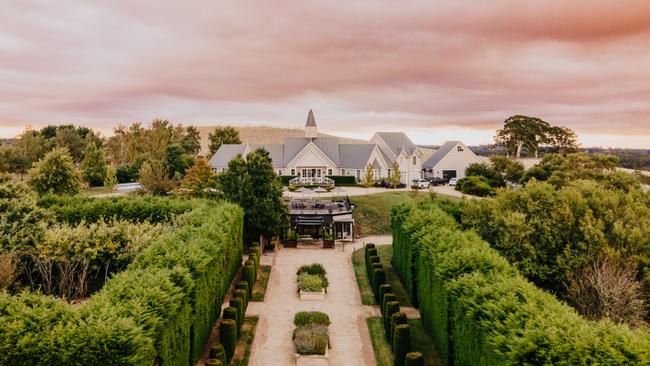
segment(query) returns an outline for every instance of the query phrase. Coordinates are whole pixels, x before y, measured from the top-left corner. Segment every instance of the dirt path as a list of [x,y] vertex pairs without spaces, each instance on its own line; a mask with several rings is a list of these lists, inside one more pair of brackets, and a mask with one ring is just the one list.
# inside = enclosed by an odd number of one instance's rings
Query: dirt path
[[[250,302],[247,314],[261,316],[252,350],[250,366],[285,365],[295,365],[292,346],[293,318],[294,314],[299,311],[323,311],[329,315],[332,323],[329,328],[332,347],[330,351],[330,365],[352,366],[363,365],[376,365],[365,318],[378,315],[378,309],[362,305],[351,261],[351,255],[354,247],[358,247],[363,243],[359,241],[355,244],[346,244],[344,252],[338,244],[335,250],[313,249],[281,249],[275,256],[265,300],[263,303]],[[321,262],[327,271],[330,285],[326,299],[322,301],[300,301],[296,292],[296,272],[300,265]]]

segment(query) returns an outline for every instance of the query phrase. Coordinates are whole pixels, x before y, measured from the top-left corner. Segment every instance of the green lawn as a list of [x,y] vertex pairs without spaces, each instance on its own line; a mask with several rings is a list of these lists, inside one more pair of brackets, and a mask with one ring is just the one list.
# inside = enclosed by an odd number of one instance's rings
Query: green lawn
[[[409,300],[405,289],[391,264],[393,250],[391,245],[382,245],[376,247],[386,274],[387,282],[393,286],[393,290],[401,306],[412,306]],[[363,305],[371,305],[376,304],[373,293],[368,280],[365,270],[365,266],[364,249],[359,249],[353,253],[352,260],[357,282],[361,295]]]
[[383,320],[383,317],[372,317],[367,319],[367,323],[370,335],[377,366],[393,366],[393,358],[391,346],[389,344],[386,339]]
[[390,219],[391,208],[395,205],[407,202],[412,202],[421,199],[429,198],[429,194],[414,192],[387,192],[376,194],[350,197],[351,202],[356,206],[353,212],[353,217],[355,221],[355,228],[356,234],[361,236],[389,234],[391,232]]
[[264,302],[265,295],[267,288],[270,274],[272,267],[267,265],[260,265],[258,276],[253,290],[253,294],[250,301],[259,302]]

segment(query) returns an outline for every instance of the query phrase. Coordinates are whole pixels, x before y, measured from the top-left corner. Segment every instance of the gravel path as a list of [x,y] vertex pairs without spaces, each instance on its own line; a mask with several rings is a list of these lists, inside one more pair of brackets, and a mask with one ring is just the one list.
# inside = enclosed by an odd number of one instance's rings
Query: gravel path
[[[318,310],[328,314],[332,323],[328,329],[332,345],[330,352],[330,365],[352,366],[363,365],[376,365],[365,318],[378,315],[378,308],[362,305],[351,261],[351,255],[354,247],[358,247],[363,243],[346,244],[344,252],[339,244],[334,250],[316,249],[280,249],[274,257],[265,259],[273,264],[265,300],[263,303],[250,302],[247,314],[261,316],[252,348],[251,366],[282,365],[294,365],[292,337],[293,329],[293,317],[296,312]],[[327,271],[330,285],[325,301],[300,301],[296,291],[296,272],[300,265],[321,262]]]

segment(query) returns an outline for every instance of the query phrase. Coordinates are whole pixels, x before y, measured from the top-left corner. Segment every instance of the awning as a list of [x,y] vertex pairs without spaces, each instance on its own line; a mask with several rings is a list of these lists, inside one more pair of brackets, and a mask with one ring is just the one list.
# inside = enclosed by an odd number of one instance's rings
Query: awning
[[299,225],[321,226],[323,224],[324,220],[322,216],[297,216],[295,220],[295,225]]

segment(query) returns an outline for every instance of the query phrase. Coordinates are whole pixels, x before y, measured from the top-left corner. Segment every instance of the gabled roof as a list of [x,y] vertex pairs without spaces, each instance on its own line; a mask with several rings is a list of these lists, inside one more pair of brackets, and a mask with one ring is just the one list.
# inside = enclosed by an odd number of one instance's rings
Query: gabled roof
[[247,145],[243,144],[223,144],[217,151],[214,155],[210,158],[209,163],[213,168],[226,168],[231,160],[238,154],[242,154],[245,152]]
[[315,138],[312,142],[333,162],[337,165],[340,165],[340,152],[339,148],[340,144],[337,138]]
[[273,167],[281,167],[284,159],[284,146],[281,144],[270,144],[266,145],[258,144],[249,144],[250,152],[251,152],[259,148],[263,148],[268,151],[272,162]]
[[306,123],[306,127],[317,127],[316,124],[313,112],[310,108],[308,115],[308,117]]
[[400,154],[402,150],[408,155],[414,155],[417,150],[417,146],[409,139],[405,133],[401,132],[379,132],[375,135],[379,136],[392,152],[395,157]]
[[297,156],[307,145],[311,140],[307,138],[287,138],[284,142],[284,155],[282,165],[285,166]]
[[341,168],[353,168],[360,169],[365,168],[376,145],[374,144],[339,144],[340,156],[340,164],[339,164]]
[[459,141],[446,141],[423,165],[421,166],[428,168],[432,168],[435,166],[451,151],[461,142]]

